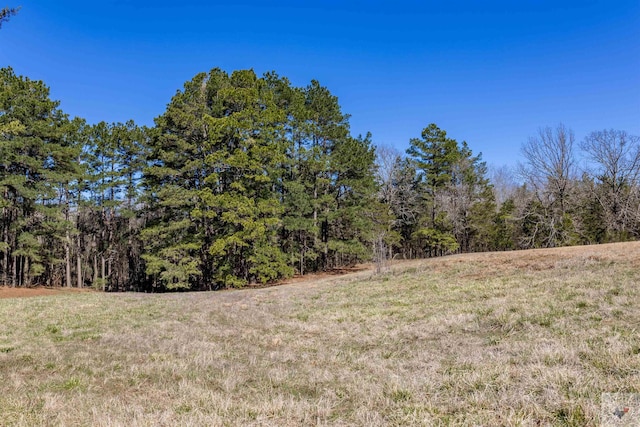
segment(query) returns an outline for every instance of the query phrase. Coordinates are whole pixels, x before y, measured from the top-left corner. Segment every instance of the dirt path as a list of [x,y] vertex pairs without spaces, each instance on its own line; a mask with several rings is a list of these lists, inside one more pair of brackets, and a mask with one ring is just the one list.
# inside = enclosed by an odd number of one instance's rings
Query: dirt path
[[42,296],[59,295],[72,292],[90,292],[93,291],[89,289],[65,288],[47,288],[43,287],[29,288],[15,288],[3,286],[0,286],[0,299],[7,298],[14,298],[31,297]]

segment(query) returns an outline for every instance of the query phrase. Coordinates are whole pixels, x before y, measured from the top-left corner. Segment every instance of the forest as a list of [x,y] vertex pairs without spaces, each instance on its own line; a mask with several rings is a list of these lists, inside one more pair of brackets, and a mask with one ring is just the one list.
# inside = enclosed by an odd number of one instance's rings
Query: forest
[[433,122],[417,132],[405,154],[373,142],[371,135],[354,136],[335,95],[315,80],[300,88],[273,72],[259,76],[252,70],[225,71],[216,68],[191,78],[173,97],[152,127],[139,126],[134,122],[92,124],[64,113],[44,82],[18,75],[9,67],[0,70],[0,285],[28,287],[39,285],[93,288],[108,291],[210,290],[271,283],[295,275],[338,269],[370,261],[381,271],[388,260],[432,257],[465,252],[499,251],[635,240],[640,234],[640,139],[621,130],[596,130],[579,142],[566,126],[542,127],[522,145],[522,160],[517,170],[488,167],[466,141],[456,141]]

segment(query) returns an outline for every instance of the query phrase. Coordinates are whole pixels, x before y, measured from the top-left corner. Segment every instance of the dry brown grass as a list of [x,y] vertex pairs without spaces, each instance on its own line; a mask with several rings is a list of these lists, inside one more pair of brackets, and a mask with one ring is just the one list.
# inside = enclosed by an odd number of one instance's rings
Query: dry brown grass
[[387,274],[373,277],[369,271],[264,289],[210,293],[154,295],[79,293],[0,301],[0,425],[89,425],[93,426],[300,425],[597,425],[601,392],[640,392],[640,315],[639,280],[640,242],[614,245],[521,252],[477,254],[399,263]]

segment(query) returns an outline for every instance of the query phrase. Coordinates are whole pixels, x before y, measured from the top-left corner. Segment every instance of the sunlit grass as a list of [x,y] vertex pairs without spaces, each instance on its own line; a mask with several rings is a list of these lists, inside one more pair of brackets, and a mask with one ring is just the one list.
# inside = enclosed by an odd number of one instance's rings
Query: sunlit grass
[[639,244],[622,244],[557,250],[468,255],[398,264],[393,271],[375,277],[368,273],[258,290],[162,295],[80,293],[44,297],[0,300],[0,425],[80,425],[103,426],[200,425],[516,425],[597,425],[601,392],[640,392]]

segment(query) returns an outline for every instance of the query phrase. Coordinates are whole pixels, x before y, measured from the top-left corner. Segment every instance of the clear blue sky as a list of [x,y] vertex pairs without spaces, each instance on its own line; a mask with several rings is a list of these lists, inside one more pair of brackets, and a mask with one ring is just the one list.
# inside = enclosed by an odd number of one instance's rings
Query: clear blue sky
[[22,10],[0,29],[0,66],[12,66],[18,74],[45,81],[65,112],[86,118],[89,122],[133,120],[150,126],[179,88],[197,73],[217,66],[228,71],[251,67],[259,74],[272,69],[301,87],[316,78],[338,96],[344,112],[350,113],[353,134],[372,132],[374,142],[406,149],[410,138],[417,137],[425,126],[433,121],[455,139],[464,140],[490,164],[512,164],[519,160],[519,146],[540,127],[562,123],[574,130],[578,140],[594,129],[616,128],[640,135],[640,0],[522,1],[411,1],[247,1],[64,1],[6,0],[10,6],[22,5]]

